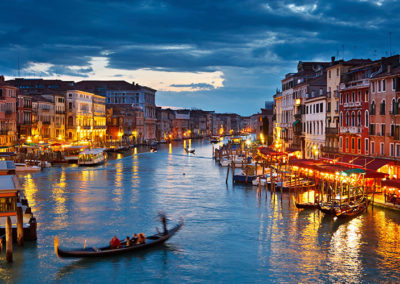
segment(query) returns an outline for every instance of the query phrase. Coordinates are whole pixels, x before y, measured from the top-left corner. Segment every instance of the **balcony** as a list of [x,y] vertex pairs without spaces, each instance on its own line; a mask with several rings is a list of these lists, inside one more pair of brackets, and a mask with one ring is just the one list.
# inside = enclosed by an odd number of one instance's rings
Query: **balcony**
[[327,153],[337,153],[339,152],[339,148],[337,147],[330,147],[322,146],[321,149],[322,152]]
[[42,124],[45,125],[50,125],[51,122],[49,121],[42,121]]
[[6,130],[0,130],[0,135],[8,135],[8,131]]
[[81,126],[81,129],[86,129],[87,130],[91,129],[91,126]]
[[341,133],[359,134],[361,133],[361,127],[356,126],[353,126],[349,127],[341,127],[340,130]]
[[328,127],[326,129],[326,135],[337,135],[338,133],[338,128]]
[[331,98],[331,92],[327,92],[327,98]]
[[58,110],[54,113],[59,114],[65,114],[65,111]]
[[12,115],[13,112],[10,110],[6,110],[5,113],[7,115]]

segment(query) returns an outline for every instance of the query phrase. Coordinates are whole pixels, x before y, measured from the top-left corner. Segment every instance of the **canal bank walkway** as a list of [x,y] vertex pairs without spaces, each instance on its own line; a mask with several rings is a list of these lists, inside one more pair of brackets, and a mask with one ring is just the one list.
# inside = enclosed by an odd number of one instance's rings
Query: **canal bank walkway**
[[[382,194],[375,194],[374,197],[374,206],[378,206],[379,207],[393,210],[398,211],[400,211],[400,206],[399,204],[395,204],[391,202],[385,202],[385,195],[381,193]],[[371,198],[370,200],[372,201],[372,195],[369,197]]]

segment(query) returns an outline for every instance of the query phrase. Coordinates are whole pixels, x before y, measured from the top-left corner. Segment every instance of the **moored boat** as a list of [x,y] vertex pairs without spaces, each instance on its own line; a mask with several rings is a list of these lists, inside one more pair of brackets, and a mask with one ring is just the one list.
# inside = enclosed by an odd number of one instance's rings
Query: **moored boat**
[[103,164],[106,160],[106,156],[103,148],[98,148],[96,149],[86,150],[82,152],[79,154],[78,165],[81,166],[94,166]]
[[29,173],[39,172],[42,168],[39,166],[34,165],[30,165],[26,163],[15,163],[15,171],[18,173],[24,172]]
[[367,208],[368,204],[368,201],[369,200],[365,199],[362,201],[354,205],[350,205],[346,207],[336,211],[336,217],[341,218],[349,218],[354,217],[364,212]]
[[105,257],[123,254],[128,253],[132,253],[156,246],[161,244],[165,242],[170,238],[178,231],[180,230],[183,225],[183,220],[177,224],[177,225],[170,229],[164,232],[155,234],[151,236],[146,237],[146,242],[141,244],[135,244],[130,246],[126,246],[126,242],[121,242],[120,248],[112,248],[108,245],[100,248],[92,247],[83,248],[79,249],[61,249],[59,246],[59,241],[57,237],[55,238],[54,243],[54,248],[56,253],[58,257],[71,258],[78,258],[101,257]]
[[296,201],[296,207],[300,209],[315,209],[319,208],[319,205],[317,203],[311,202],[297,203]]

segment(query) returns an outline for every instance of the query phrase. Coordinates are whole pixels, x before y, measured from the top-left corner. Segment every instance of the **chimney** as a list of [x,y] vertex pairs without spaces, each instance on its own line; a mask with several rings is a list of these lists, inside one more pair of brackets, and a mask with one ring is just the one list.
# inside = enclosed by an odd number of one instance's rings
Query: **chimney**
[[4,82],[5,80],[4,76],[2,75],[0,75],[0,82]]
[[390,74],[391,72],[391,64],[388,64],[387,67],[387,73]]
[[335,62],[335,56],[332,56],[331,58],[331,62]]

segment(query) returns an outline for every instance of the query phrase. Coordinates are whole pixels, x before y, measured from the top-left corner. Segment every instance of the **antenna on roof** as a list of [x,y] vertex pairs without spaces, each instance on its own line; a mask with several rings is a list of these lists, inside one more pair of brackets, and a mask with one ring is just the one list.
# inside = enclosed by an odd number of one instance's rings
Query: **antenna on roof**
[[392,56],[392,32],[389,32],[389,56]]

